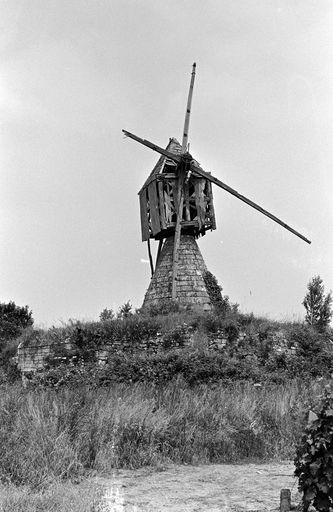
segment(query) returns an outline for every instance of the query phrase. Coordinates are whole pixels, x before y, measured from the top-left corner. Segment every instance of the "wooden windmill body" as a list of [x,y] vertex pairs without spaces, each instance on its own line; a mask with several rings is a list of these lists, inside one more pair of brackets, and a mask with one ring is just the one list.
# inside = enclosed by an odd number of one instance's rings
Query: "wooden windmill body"
[[[262,213],[308,243],[310,241],[278,218],[202,169],[198,162],[188,153],[188,133],[196,64],[193,65],[186,111],[182,145],[174,138],[170,139],[166,150],[123,129],[125,135],[161,154],[157,163],[139,192],[142,240],[147,242],[152,275],[151,281],[144,300],[143,307],[148,308],[170,301],[176,301],[183,305],[198,309],[208,310],[212,308],[204,277],[207,270],[196,240],[200,236],[204,236],[207,230],[216,230],[216,225],[212,189],[212,182]],[[159,242],[156,259],[155,269],[150,248],[150,239],[154,239]]]

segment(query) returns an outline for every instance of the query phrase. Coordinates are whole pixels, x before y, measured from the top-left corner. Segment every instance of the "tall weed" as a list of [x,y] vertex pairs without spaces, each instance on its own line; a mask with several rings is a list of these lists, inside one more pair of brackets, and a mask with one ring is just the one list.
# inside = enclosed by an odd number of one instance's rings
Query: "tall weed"
[[308,385],[295,381],[285,385],[269,385],[255,386],[249,383],[237,383],[227,386],[220,383],[210,386],[203,384],[192,389],[183,379],[179,378],[167,384],[115,384],[108,388],[89,389],[83,386],[76,389],[69,388],[24,390],[19,386],[2,386],[0,397],[0,477],[3,482],[43,487],[56,479],[70,479],[75,481],[94,470],[107,471],[113,468],[136,468],[146,465],[156,465],[167,462],[182,463],[237,462],[246,459],[266,460],[291,458],[303,427],[303,417],[308,401],[320,384],[313,383]]

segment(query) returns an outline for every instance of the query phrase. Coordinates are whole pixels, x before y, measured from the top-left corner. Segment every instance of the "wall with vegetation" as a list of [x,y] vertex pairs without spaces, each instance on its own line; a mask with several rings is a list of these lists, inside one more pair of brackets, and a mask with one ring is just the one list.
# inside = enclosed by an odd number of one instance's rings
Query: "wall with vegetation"
[[75,379],[92,381],[96,379],[102,383],[117,382],[169,381],[174,377],[180,376],[190,383],[213,381],[250,380],[258,383],[268,381],[283,382],[291,378],[329,377],[333,372],[333,348],[330,331],[318,332],[313,327],[303,324],[278,323],[235,312],[224,314],[171,313],[167,315],[146,316],[141,314],[134,314],[127,317],[87,323],[73,322],[61,328],[53,328],[46,331],[28,329],[21,336],[17,359],[19,369],[24,373],[34,372],[52,382]]

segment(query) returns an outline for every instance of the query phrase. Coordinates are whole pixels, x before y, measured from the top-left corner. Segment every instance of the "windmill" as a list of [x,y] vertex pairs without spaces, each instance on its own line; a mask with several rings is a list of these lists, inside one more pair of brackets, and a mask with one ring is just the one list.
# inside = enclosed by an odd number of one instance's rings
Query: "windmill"
[[[207,269],[195,239],[206,234],[206,230],[216,230],[216,225],[212,191],[213,183],[260,212],[307,243],[311,243],[308,239],[278,218],[203,169],[188,151],[188,134],[196,66],[194,62],[191,77],[184,126],[182,144],[172,137],[165,150],[160,147],[125,130],[122,130],[125,135],[160,154],[160,158],[139,192],[142,240],[147,242],[152,278],[144,300],[143,307],[148,308],[166,301],[177,301],[184,305],[200,309],[211,309],[212,305],[206,288],[204,276]],[[150,239],[159,241],[156,259],[155,269],[151,252]]]

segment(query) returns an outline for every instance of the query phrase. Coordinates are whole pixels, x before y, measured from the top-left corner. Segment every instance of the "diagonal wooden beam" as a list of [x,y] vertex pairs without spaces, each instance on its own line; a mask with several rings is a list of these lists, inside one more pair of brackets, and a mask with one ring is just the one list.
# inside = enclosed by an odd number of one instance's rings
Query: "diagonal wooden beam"
[[152,143],[145,139],[143,139],[123,129],[122,131],[125,135],[126,136],[155,151],[169,158],[175,162],[175,163],[179,163],[181,159],[181,157],[162,148]]
[[179,255],[179,250],[181,230],[181,225],[183,209],[184,195],[184,174],[181,169],[179,173],[178,186],[177,202],[178,206],[177,211],[177,215],[174,239],[173,257],[172,274],[172,299],[176,301],[177,295],[177,279],[178,275]]
[[151,273],[151,277],[153,277],[154,273],[154,268],[152,255],[151,251],[150,238],[148,238],[147,241],[148,254],[149,258]]
[[155,267],[156,270],[159,262],[159,261],[161,253],[162,247],[163,247],[164,239],[160,239],[159,242],[156,258]]

